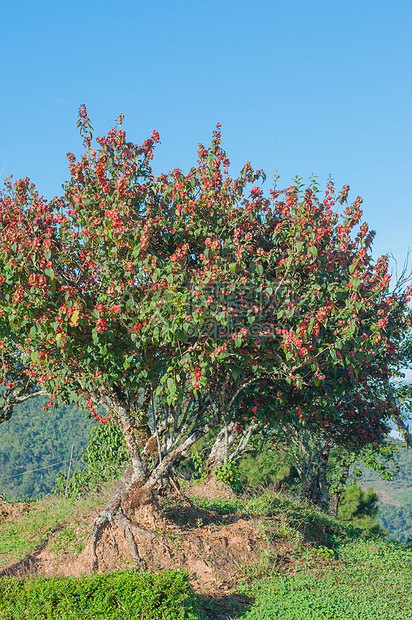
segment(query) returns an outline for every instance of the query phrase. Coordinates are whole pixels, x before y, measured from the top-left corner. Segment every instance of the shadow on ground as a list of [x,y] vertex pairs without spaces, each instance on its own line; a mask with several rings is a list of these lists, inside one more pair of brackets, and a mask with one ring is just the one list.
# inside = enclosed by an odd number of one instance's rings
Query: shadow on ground
[[207,620],[230,620],[241,619],[250,608],[253,603],[253,599],[234,594],[220,597],[214,597],[206,595],[199,595],[200,602],[202,610],[206,616]]

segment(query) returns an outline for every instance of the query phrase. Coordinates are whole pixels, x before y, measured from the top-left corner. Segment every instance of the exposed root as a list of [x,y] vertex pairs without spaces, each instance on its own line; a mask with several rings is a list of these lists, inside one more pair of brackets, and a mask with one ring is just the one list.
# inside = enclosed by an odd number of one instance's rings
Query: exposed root
[[132,521],[125,517],[123,513],[119,511],[119,512],[116,516],[116,523],[121,526],[127,529],[127,528],[134,532],[139,536],[144,538],[147,540],[152,540],[155,536],[155,534],[149,530],[143,528]]
[[[146,540],[152,540],[155,534],[131,521],[125,514],[122,507],[122,503],[129,508],[132,506],[136,508],[144,502],[145,497],[145,493],[139,491],[135,484],[131,482],[131,467],[122,476],[119,480],[113,493],[103,510],[99,513],[94,522],[91,534],[91,543],[93,558],[93,569],[95,572],[98,568],[97,546],[100,533],[107,525],[114,527],[120,527],[124,529],[128,538],[133,558],[137,566],[143,567],[143,562],[140,558],[134,534]],[[131,501],[131,495],[134,496]]]
[[109,524],[114,527],[120,527],[124,529],[127,535],[133,558],[136,564],[141,567],[145,566],[139,555],[137,545],[134,537],[134,533],[140,538],[150,541],[155,537],[154,533],[138,525],[125,516],[121,508],[115,513],[111,513],[102,510],[96,518],[94,523],[91,537],[91,541],[93,557],[93,570],[98,570],[97,544],[100,532]]
[[130,527],[129,524],[124,525],[129,542],[130,547],[131,549],[134,562],[138,565],[143,566],[143,563],[141,558],[139,555],[137,546]]

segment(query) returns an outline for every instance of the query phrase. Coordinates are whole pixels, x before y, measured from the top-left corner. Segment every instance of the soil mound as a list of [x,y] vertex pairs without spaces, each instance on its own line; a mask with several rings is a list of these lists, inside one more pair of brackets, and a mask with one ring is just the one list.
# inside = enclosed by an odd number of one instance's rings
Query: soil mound
[[[134,567],[138,570],[158,572],[167,569],[186,570],[191,576],[192,584],[197,591],[212,594],[224,595],[235,587],[249,567],[259,565],[262,559],[262,552],[269,551],[268,547],[273,545],[257,526],[254,520],[235,515],[221,515],[214,511],[195,507],[189,499],[176,494],[163,500],[158,504],[147,504],[135,509],[130,519],[136,526],[133,531],[139,562],[134,561],[127,530],[110,524],[99,532],[96,550],[98,572],[110,571]],[[88,525],[77,532],[75,545],[57,546],[53,534],[44,546],[17,563],[3,570],[1,575],[20,576],[24,574],[58,576],[76,576],[92,574],[93,556],[89,532],[91,531],[95,515],[91,513]],[[234,497],[231,490],[214,479],[193,489],[193,494],[214,498],[219,494],[226,500]],[[270,550],[271,558],[276,557],[278,566],[288,564],[290,560],[287,548],[282,552],[278,546]],[[82,551],[78,551],[79,541],[88,539]]]
[[6,502],[0,495],[0,521],[4,521],[17,518],[21,514],[29,512],[29,504],[22,502],[12,503]]
[[189,493],[194,496],[203,497],[210,499],[222,499],[227,500],[234,499],[236,496],[233,490],[227,485],[223,483],[218,481],[215,476],[211,475],[205,482],[201,484],[194,484],[190,489]]

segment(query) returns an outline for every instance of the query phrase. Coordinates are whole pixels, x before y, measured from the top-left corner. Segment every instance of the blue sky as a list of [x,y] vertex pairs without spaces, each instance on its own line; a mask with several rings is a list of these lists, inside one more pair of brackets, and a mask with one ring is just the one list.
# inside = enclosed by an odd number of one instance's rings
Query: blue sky
[[66,151],[81,152],[81,142],[76,126],[78,106],[85,102],[97,135],[104,134],[120,112],[126,115],[124,126],[129,140],[140,142],[157,128],[163,141],[155,155],[154,170],[161,173],[177,166],[186,170],[196,163],[197,143],[209,143],[216,123],[222,123],[223,141],[235,174],[247,160],[268,173],[267,192],[275,169],[280,175],[279,185],[289,185],[296,174],[305,179],[314,173],[324,185],[329,172],[339,185],[350,183],[352,198],[363,195],[365,219],[376,232],[375,256],[391,250],[401,263],[412,243],[411,172],[412,121],[411,38],[412,6],[411,1],[351,0],[340,2],[313,0],[227,0],[202,2],[119,0],[112,2],[90,0],[63,2],[15,0],[2,5],[0,114],[0,175],[29,176],[48,199],[57,194],[68,175]]

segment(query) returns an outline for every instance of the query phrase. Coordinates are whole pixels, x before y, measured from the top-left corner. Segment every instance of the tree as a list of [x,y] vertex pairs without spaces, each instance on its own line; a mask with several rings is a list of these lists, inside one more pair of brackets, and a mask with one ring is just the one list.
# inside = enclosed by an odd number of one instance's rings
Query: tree
[[385,382],[383,388],[387,400],[390,404],[391,410],[391,419],[396,426],[407,448],[412,449],[412,434],[407,421],[409,417],[412,406],[412,385],[403,381],[405,377],[404,368],[411,368],[412,354],[412,339],[409,334],[401,344],[399,355],[397,361],[390,367],[390,373]]
[[341,503],[337,514],[338,518],[347,521],[351,521],[355,526],[359,526],[374,532],[381,530],[375,516],[378,514],[378,506],[379,498],[372,486],[365,491],[359,486],[355,484],[350,484],[343,495]]
[[[265,175],[247,163],[236,180],[231,179],[218,125],[210,149],[199,146],[199,162],[186,176],[179,169],[155,179],[150,167],[158,132],[139,146],[126,141],[121,115],[106,137],[96,139],[99,148],[92,147],[92,128],[83,105],[78,120],[86,151],[80,161],[68,153],[70,179],[60,196],[47,203],[28,180],[8,181],[0,202],[0,331],[4,339],[16,343],[22,356],[25,376],[57,399],[79,403],[96,415],[96,405],[108,411],[102,422],[112,419],[124,436],[131,465],[119,481],[117,490],[95,523],[94,545],[99,528],[114,520],[131,534],[133,526],[125,514],[124,499],[134,492],[138,503],[161,489],[174,467],[189,454],[189,449],[212,429],[230,423],[233,417],[273,422],[279,419],[286,392],[288,402],[304,403],[306,392],[349,367],[355,375],[381,351],[393,347],[406,302],[388,297],[389,276],[385,256],[374,264],[369,251],[373,237],[365,223],[356,231],[362,215],[359,197],[340,214],[333,210],[336,201],[331,180],[322,200],[315,182],[303,192],[298,184],[285,190],[273,189],[268,200],[254,183]],[[299,403],[286,414],[297,421],[304,415]],[[262,397],[276,399],[267,417]],[[253,399],[257,402],[246,413],[243,407]],[[346,188],[336,200],[346,200]],[[375,423],[377,436],[384,431]]]

